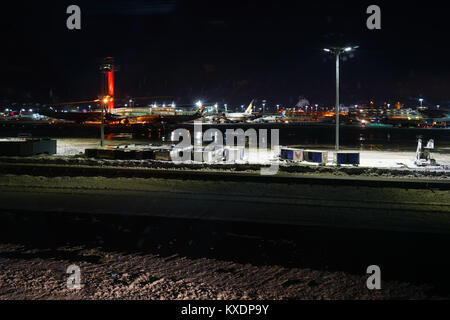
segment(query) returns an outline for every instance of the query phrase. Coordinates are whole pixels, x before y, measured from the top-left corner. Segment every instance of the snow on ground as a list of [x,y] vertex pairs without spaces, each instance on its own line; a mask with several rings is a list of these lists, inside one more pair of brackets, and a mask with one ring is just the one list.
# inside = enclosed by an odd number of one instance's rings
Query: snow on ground
[[[415,151],[393,151],[359,150],[360,156],[360,167],[387,168],[418,168],[414,163],[415,155]],[[57,154],[63,156],[68,156],[83,155],[86,148],[98,148],[100,145],[98,139],[63,139],[57,139]],[[244,161],[237,161],[237,163],[264,164],[278,162],[279,149],[271,150],[259,149],[261,150],[249,150],[247,147]],[[450,171],[450,153],[433,152],[432,156],[439,165],[433,168]],[[105,147],[114,147],[126,145],[144,146],[143,142],[138,142],[131,140],[106,140]],[[327,166],[333,166],[333,151],[328,151],[328,159]],[[304,163],[308,165],[317,165],[312,163]]]

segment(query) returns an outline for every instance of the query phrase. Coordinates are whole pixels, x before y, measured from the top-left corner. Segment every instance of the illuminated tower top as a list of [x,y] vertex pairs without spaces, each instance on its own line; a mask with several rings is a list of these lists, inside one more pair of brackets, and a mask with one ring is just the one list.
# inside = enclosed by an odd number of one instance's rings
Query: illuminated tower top
[[103,96],[108,98],[104,101],[108,101],[107,104],[108,111],[111,112],[114,108],[114,73],[117,69],[114,63],[114,59],[111,57],[106,57],[103,62],[100,66],[100,71],[105,74],[104,81],[103,90],[102,94]]

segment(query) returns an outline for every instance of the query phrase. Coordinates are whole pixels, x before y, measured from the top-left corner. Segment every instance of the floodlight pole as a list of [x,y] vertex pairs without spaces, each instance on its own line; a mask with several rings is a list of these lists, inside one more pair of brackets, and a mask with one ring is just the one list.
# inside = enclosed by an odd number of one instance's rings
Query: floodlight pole
[[336,151],[339,151],[339,115],[340,111],[339,102],[339,78],[340,80],[339,73],[339,62],[341,50],[337,50],[336,54],[335,52],[336,58],[336,104],[335,108],[336,114],[336,145],[335,147]]
[[104,106],[102,103],[101,114],[101,147],[104,147]]
[[339,70],[340,56],[342,53],[349,52],[359,47],[357,46],[353,46],[355,47],[341,47],[325,48],[324,51],[334,54],[336,58],[336,103],[335,107],[336,117],[336,138],[335,147],[336,151],[339,151],[339,124],[340,126],[339,119],[340,108],[339,97]]

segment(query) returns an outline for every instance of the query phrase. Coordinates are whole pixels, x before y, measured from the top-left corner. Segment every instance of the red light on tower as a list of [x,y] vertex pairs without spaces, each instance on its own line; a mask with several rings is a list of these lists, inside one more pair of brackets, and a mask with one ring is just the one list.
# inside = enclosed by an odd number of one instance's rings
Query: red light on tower
[[114,108],[114,73],[117,69],[114,63],[114,59],[112,57],[108,57],[106,58],[105,58],[103,63],[100,67],[101,73],[102,71],[105,75],[104,84],[102,96],[108,96],[110,97],[109,101],[107,105],[108,112],[111,112]]

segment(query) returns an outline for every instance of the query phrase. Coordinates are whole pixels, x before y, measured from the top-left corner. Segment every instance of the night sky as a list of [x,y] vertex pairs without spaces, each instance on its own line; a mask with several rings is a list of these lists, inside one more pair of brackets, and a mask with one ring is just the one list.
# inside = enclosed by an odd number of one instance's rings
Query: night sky
[[[210,103],[246,104],[253,98],[268,100],[268,104],[295,104],[300,97],[306,97],[311,103],[334,104],[334,59],[322,51],[323,47],[335,45],[360,45],[353,57],[342,62],[341,85],[341,97],[344,104],[362,103],[374,99],[377,103],[401,101],[414,106],[419,97],[425,98],[425,104],[450,105],[449,6],[423,1],[421,5],[403,1],[240,1],[125,0],[115,1],[24,1],[16,0],[0,8],[1,58],[0,102],[7,103],[11,101],[44,103],[92,99],[100,95],[101,77],[97,67],[105,56],[114,56],[121,69],[116,74],[116,90],[119,97],[172,96],[178,103],[190,103],[200,98]],[[82,12],[82,30],[76,31],[66,29],[66,7],[71,4],[80,5]],[[366,8],[372,4],[380,5],[382,13],[382,30],[367,30],[366,25]]]

